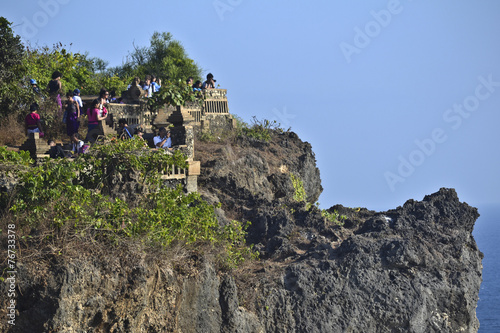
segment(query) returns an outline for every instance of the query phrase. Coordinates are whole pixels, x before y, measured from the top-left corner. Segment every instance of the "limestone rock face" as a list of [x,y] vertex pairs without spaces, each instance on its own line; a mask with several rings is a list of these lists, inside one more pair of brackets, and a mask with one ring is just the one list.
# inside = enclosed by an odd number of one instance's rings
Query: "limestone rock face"
[[[0,321],[0,331],[13,332],[319,332],[477,332],[479,325],[475,312],[481,280],[481,254],[471,234],[478,215],[478,210],[460,201],[454,189],[441,189],[419,201],[409,200],[401,207],[384,212],[335,206],[328,210],[346,216],[338,223],[325,219],[314,204],[322,189],[311,146],[290,133],[275,134],[270,142],[241,139],[237,145],[196,143],[195,157],[201,161],[200,191],[208,201],[222,203],[216,214],[221,224],[233,218],[251,222],[248,239],[261,253],[261,260],[227,273],[217,272],[210,260],[204,260],[189,272],[172,267],[170,259],[128,249],[121,257],[103,255],[70,259],[48,254],[43,258],[18,265],[20,297],[16,326],[6,326],[6,321]],[[291,178],[292,173],[301,180],[306,201],[293,199],[297,190]],[[6,284],[1,284],[0,295],[6,295]],[[188,268],[191,258],[182,258]]]

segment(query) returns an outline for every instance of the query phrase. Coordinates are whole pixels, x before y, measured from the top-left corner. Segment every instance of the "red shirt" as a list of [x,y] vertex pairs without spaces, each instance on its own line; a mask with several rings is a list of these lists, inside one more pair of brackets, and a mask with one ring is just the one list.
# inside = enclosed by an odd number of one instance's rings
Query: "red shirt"
[[40,120],[40,115],[34,112],[32,112],[25,117],[25,122],[28,128],[29,129],[33,129],[38,128],[38,123]]

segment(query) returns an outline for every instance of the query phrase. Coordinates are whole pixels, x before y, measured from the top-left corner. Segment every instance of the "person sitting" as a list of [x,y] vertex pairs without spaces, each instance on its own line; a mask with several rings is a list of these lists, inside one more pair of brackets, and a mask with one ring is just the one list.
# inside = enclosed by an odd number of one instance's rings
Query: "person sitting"
[[72,147],[73,157],[78,157],[79,154],[84,153],[84,147],[85,145],[83,141],[81,140],[78,132],[72,134],[71,139]]
[[149,147],[148,144],[146,140],[143,136],[144,135],[144,131],[142,127],[139,126],[135,128],[134,132],[134,136],[133,138],[138,140],[142,140],[144,143],[144,147],[147,148]]
[[41,133],[41,136],[43,136],[43,133],[41,125],[40,116],[37,112],[38,110],[38,103],[34,103],[30,105],[30,112],[25,118],[25,129],[27,134],[36,133]]
[[49,140],[48,143],[49,147],[50,145],[49,154],[50,158],[62,158],[66,157],[66,156],[63,149],[60,145],[55,145],[57,144],[53,141],[55,140]]
[[143,136],[144,132],[144,129],[143,131],[142,127],[139,126],[135,128],[134,133],[134,138],[136,137],[141,139],[144,140]]
[[118,137],[123,140],[132,138],[132,136],[128,128],[128,124],[126,120],[127,119],[121,118],[118,122],[119,126],[118,133]]
[[158,148],[170,149],[172,146],[172,142],[170,136],[170,131],[165,130],[165,127],[161,127],[159,130],[159,135],[154,137],[153,140],[155,147]]
[[215,87],[215,82],[217,81],[212,78],[214,77],[212,73],[208,73],[207,76],[207,80],[203,83],[202,88],[203,89],[214,89]]

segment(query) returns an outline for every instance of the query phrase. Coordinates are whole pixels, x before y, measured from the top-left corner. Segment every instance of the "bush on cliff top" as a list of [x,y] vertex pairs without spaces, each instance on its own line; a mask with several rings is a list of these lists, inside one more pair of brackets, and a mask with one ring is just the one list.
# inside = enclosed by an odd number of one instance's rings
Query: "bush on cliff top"
[[[18,230],[25,230],[28,237],[37,229],[52,230],[50,239],[61,233],[79,235],[86,239],[103,239],[107,242],[129,237],[138,239],[149,245],[167,247],[174,243],[190,247],[203,244],[216,246],[220,251],[221,263],[230,267],[234,267],[247,258],[255,256],[250,248],[245,245],[245,226],[235,220],[227,226],[220,226],[213,211],[215,207],[203,200],[198,193],[184,194],[182,188],[170,189],[162,185],[159,175],[171,166],[186,167],[185,157],[178,152],[172,155],[141,149],[141,142],[137,140],[126,140],[100,146],[94,146],[90,153],[74,160],[63,159],[55,160],[48,160],[40,165],[29,169],[13,171],[22,185],[7,197],[3,197],[3,208],[7,214],[2,223],[15,223]],[[145,189],[144,194],[136,196],[136,202],[129,202],[112,196],[109,188],[119,174],[126,175],[131,172],[138,173]],[[2,147],[0,151],[0,165],[24,158],[16,156]]]

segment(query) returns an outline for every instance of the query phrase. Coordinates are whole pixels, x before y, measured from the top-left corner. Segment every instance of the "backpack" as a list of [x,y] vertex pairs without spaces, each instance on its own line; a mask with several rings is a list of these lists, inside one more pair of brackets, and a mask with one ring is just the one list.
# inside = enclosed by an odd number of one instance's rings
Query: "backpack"
[[84,142],[80,140],[78,146],[81,144],[81,147],[77,148],[77,145],[75,148],[75,144],[73,144],[73,152],[76,149],[78,154],[82,154],[87,153],[89,147],[90,147],[89,145],[84,143]]
[[82,147],[78,149],[78,153],[81,154],[87,153],[88,149],[90,146],[87,144],[83,144],[83,146]]

